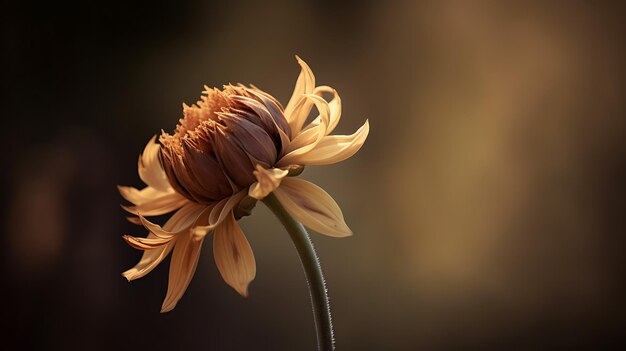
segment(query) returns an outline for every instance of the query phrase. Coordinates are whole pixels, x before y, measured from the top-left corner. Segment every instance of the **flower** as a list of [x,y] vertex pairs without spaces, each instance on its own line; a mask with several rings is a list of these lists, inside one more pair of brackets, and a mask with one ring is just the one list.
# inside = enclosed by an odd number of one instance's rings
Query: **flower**
[[[304,166],[332,164],[349,158],[361,148],[369,132],[368,121],[352,135],[328,135],[336,128],[341,116],[341,100],[336,91],[328,86],[315,86],[315,77],[307,64],[296,56],[301,68],[292,96],[285,108],[270,95],[254,86],[225,86],[222,90],[205,88],[201,100],[191,106],[183,105],[183,116],[172,135],[162,132],[157,145],[155,135],[148,143],[138,160],[138,174],[147,186],[140,190],[132,187],[118,186],[121,195],[134,205],[122,207],[134,215],[128,220],[149,230],[148,237],[123,236],[127,243],[144,253],[137,265],[122,274],[130,281],[143,277],[153,269],[171,252],[168,288],[161,312],[171,311],[183,295],[195,272],[203,241],[209,233],[213,233],[213,247],[215,262],[224,281],[244,297],[248,295],[248,286],[255,276],[256,268],[253,252],[236,219],[248,214],[255,202],[273,193],[289,214],[311,229],[330,236],[343,237],[352,234],[338,205],[323,189],[307,181],[292,177],[300,174]],[[144,218],[162,215],[176,211],[162,227]],[[306,123],[313,106],[320,114],[310,122]],[[332,95],[330,102],[323,98],[324,93]]]

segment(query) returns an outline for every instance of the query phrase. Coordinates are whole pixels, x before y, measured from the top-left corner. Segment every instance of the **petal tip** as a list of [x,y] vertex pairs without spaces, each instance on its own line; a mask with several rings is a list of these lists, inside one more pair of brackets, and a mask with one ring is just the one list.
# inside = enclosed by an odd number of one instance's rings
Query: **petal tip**
[[277,168],[265,169],[260,165],[256,165],[256,169],[253,173],[257,181],[250,186],[248,190],[248,196],[249,196],[257,200],[261,200],[280,186],[282,179],[288,175],[289,171]]
[[131,282],[133,279],[132,269],[126,271],[121,274],[127,281],[127,282]]
[[164,304],[161,309],[160,312],[161,313],[166,313],[171,311],[175,308],[176,304],[172,305],[167,305],[167,306]]
[[196,240],[199,240],[205,237],[210,231],[210,229],[207,229],[206,226],[198,226],[196,227],[195,227],[190,230],[193,238]]
[[138,217],[131,216],[127,216],[126,219],[129,222],[136,225],[142,225],[142,223]]
[[163,303],[160,312],[161,313],[166,313],[172,311],[176,306],[178,301],[170,299],[169,296],[163,301]]
[[243,298],[248,299],[249,295],[249,289],[248,291],[249,284],[245,284],[245,286],[233,287]]
[[122,237],[125,242],[130,244],[133,238],[131,235],[123,235]]
[[354,234],[349,228],[345,228],[348,230],[342,232],[342,234],[340,235],[337,236],[339,237],[349,237],[354,235]]
[[135,210],[134,206],[132,206],[120,205],[122,209],[132,214],[137,215],[138,215],[138,211]]

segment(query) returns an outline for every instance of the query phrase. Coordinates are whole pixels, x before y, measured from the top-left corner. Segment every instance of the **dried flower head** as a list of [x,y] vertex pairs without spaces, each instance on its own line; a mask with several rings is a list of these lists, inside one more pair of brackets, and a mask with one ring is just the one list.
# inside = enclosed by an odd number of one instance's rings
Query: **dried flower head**
[[[148,185],[142,189],[120,186],[119,191],[133,206],[123,207],[135,216],[128,218],[131,222],[142,225],[150,232],[147,237],[123,236],[130,245],[145,252],[138,264],[122,274],[130,281],[145,276],[172,251],[168,289],[161,312],[172,310],[184,293],[195,271],[203,241],[209,233],[213,233],[214,258],[224,281],[243,296],[247,296],[249,283],[254,279],[256,271],[255,260],[249,244],[236,220],[249,212],[255,201],[273,193],[290,214],[309,228],[327,235],[339,237],[351,235],[338,205],[325,191],[310,182],[292,177],[299,174],[304,166],[332,164],[349,158],[361,148],[369,132],[368,121],[352,135],[329,135],[338,124],[341,114],[341,100],[336,91],[328,86],[316,86],[313,73],[305,62],[298,58],[301,69],[292,97],[285,108],[272,96],[253,86],[225,86],[222,90],[205,88],[201,100],[191,106],[183,105],[183,117],[172,134],[162,132],[157,145],[155,136],[148,143],[138,161],[139,177]],[[149,221],[145,217],[161,215],[176,211],[162,227]],[[307,119],[314,106],[320,114],[307,124]],[[332,95],[330,102],[323,98],[324,92]]]

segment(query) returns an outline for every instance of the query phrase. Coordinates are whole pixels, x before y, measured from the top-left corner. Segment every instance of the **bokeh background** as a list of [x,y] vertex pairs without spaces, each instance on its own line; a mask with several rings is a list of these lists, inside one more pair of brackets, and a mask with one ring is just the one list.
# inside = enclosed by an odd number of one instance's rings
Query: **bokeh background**
[[1,4],[3,150],[0,154],[2,206],[2,343],[10,349],[117,350],[314,350],[315,339],[306,286],[295,250],[277,220],[260,204],[242,223],[256,255],[258,271],[248,299],[241,298],[220,279],[208,244],[187,293],[172,313],[159,314],[167,283],[167,261],[145,278],[129,283],[119,274],[136,263],[141,254],[124,243],[121,234],[143,232],[125,220],[116,184],[140,186],[135,160],[149,138],[162,129],[172,130],[181,114],[181,102],[196,102],[204,84],[253,83],[285,102],[289,97],[299,70],[293,56],[299,54],[312,66],[319,82],[339,89],[345,107],[337,133],[353,133],[368,117],[372,131],[362,151],[342,164],[308,169],[301,176],[320,185],[335,197],[355,235],[342,240],[313,234],[329,285],[339,350],[500,350],[607,349],[622,342],[626,321],[624,303],[624,181],[626,174],[624,9],[616,4],[572,1],[265,1],[256,3],[240,1],[131,1],[36,2],[7,0]]

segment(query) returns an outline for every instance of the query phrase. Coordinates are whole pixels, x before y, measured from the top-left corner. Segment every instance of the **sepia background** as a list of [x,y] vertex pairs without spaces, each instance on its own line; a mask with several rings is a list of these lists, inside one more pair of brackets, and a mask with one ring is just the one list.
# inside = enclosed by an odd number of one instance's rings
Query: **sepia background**
[[372,132],[358,155],[338,165],[307,168],[302,177],[323,187],[338,201],[355,236],[339,240],[312,233],[329,285],[338,350],[510,350],[605,349],[624,341],[625,210],[623,182],[626,178],[624,8],[579,1],[378,1],[226,1],[116,2],[97,0],[75,3],[8,1],[1,4],[3,150],[0,154],[2,206],[2,342],[14,349],[113,350],[315,350],[315,336],[306,285],[296,253],[280,224],[262,204],[241,223],[254,249],[258,271],[248,299],[243,299],[223,282],[214,264],[211,247],[206,244],[195,277],[174,312],[158,313],[167,288],[167,260],[146,277],[128,284],[120,273],[136,264],[141,254],[124,243],[122,234],[142,235],[142,229],[125,221],[116,184],[141,186],[135,163],[147,140],[162,129],[172,130],[181,114],[181,102],[195,103],[204,84],[253,83],[286,103],[300,69],[293,56],[297,53],[311,65],[319,84],[331,85],[340,92],[345,108],[337,133],[350,134],[369,118]]

